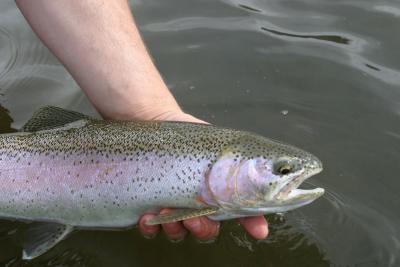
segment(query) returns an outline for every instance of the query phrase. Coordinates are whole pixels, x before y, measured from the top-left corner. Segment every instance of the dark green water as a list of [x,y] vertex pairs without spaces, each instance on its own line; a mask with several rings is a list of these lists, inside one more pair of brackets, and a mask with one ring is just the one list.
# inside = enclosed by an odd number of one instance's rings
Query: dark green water
[[[313,204],[283,215],[268,216],[271,230],[271,236],[263,241],[254,241],[234,222],[225,223],[220,238],[214,244],[201,244],[190,238],[178,244],[172,244],[161,235],[154,240],[147,240],[141,237],[136,230],[120,232],[81,231],[74,234],[50,252],[28,264],[21,262],[21,249],[13,238],[25,225],[21,223],[2,221],[0,225],[0,264],[6,266],[264,266],[400,266],[400,70],[400,2],[396,1],[268,0],[159,0],[131,1],[138,22],[151,52],[167,83],[184,108],[195,115],[216,124],[255,131],[260,134],[294,144],[318,155],[324,163],[324,172],[309,180],[310,184],[326,188],[326,195]],[[36,38],[11,0],[0,1],[0,105],[0,126],[2,133],[20,127],[38,107],[51,104],[91,114],[96,113],[66,71]]]

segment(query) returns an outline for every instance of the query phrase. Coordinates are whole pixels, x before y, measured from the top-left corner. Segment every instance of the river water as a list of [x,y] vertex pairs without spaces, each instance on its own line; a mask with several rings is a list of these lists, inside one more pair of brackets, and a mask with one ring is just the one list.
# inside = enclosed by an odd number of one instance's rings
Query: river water
[[[267,216],[272,234],[264,241],[254,241],[234,222],[224,223],[220,237],[213,244],[202,244],[191,238],[176,244],[171,243],[162,235],[152,240],[143,239],[137,230],[114,232],[88,231],[77,232],[48,253],[28,264],[21,262],[21,248],[13,237],[24,227],[23,223],[0,221],[0,264],[7,266],[248,266],[400,266],[400,57],[400,2],[387,0],[334,1],[328,0],[180,0],[134,0],[131,5],[146,42],[165,80],[185,110],[214,124],[248,130],[301,147],[317,155],[324,163],[325,171],[309,180],[308,185],[326,188],[326,194],[311,205],[285,214]],[[64,68],[37,39],[12,1],[4,0],[0,3],[0,127],[2,133],[20,127],[38,107],[45,105],[54,105],[96,115],[95,111]]]

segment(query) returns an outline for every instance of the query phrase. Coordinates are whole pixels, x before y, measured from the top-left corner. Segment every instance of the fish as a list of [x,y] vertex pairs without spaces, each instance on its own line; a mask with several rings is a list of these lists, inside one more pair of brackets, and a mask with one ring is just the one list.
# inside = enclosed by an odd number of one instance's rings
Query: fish
[[173,213],[166,215],[158,215],[146,224],[152,225],[178,221],[204,215],[213,220],[222,220],[289,211],[311,203],[324,193],[324,188],[304,189],[298,188],[303,181],[323,170],[322,163],[316,156],[299,148],[246,131],[232,129],[197,123],[166,121],[132,122],[95,119],[80,113],[51,106],[47,106],[36,111],[19,132],[0,134],[0,218],[32,222],[27,228],[22,254],[22,259],[29,260],[38,257],[52,248],[76,229],[125,229],[136,225],[141,215],[147,212],[156,212],[165,207],[174,208]]

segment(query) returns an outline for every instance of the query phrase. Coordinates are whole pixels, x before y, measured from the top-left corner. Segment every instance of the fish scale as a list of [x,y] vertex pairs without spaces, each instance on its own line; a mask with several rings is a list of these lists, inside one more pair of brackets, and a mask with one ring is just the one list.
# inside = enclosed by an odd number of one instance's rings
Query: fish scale
[[[139,215],[145,211],[156,210],[161,206],[176,207],[183,206],[196,208],[205,206],[195,200],[201,183],[210,163],[218,156],[218,152],[227,141],[228,134],[222,132],[223,141],[218,142],[215,133],[207,138],[209,126],[195,125],[196,131],[191,131],[179,123],[120,123],[101,121],[88,121],[84,127],[38,132],[30,134],[0,136],[0,178],[2,182],[0,189],[0,205],[6,207],[0,211],[0,216],[7,217],[37,219],[65,223],[76,226],[99,227],[128,226],[136,223]],[[14,205],[7,205],[10,200]],[[25,216],[29,210],[29,217]]]
[[0,218],[38,222],[27,228],[27,240],[23,246],[23,259],[30,259],[40,256],[66,237],[76,228],[125,228],[136,224],[140,216],[147,212],[158,212],[162,207],[178,208],[169,215],[158,215],[149,221],[149,225],[172,222],[205,215],[214,220],[219,220],[286,211],[306,205],[323,194],[323,189],[303,190],[296,188],[301,182],[322,170],[322,164],[315,156],[303,150],[248,132],[202,124],[179,122],[133,122],[96,120],[82,114],[53,107],[45,107],[36,112],[20,132],[0,135]]

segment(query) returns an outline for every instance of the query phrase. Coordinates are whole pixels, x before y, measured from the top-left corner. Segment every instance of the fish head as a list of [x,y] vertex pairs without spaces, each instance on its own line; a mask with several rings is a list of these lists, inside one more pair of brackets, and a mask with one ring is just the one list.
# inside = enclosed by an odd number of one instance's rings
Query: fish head
[[324,192],[323,188],[307,189],[299,189],[298,186],[306,179],[322,171],[322,163],[317,157],[299,148],[266,138],[250,134],[241,137],[226,147],[211,168],[206,179],[207,183],[208,198],[217,205],[236,214],[242,214],[243,216],[282,212],[306,205],[321,196]]

